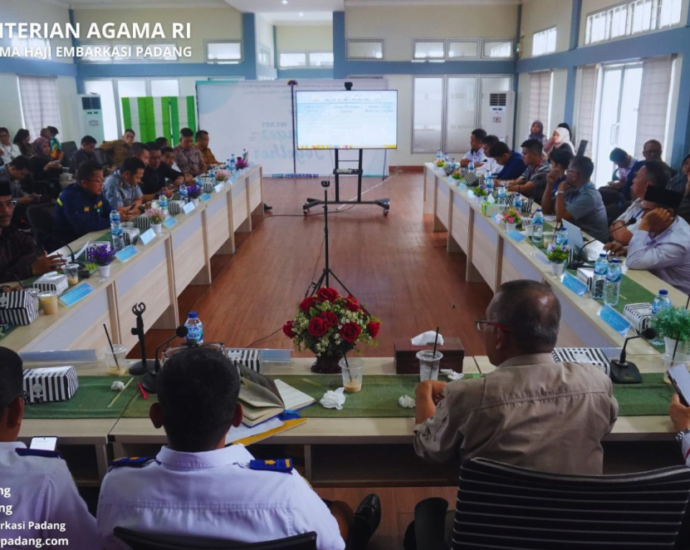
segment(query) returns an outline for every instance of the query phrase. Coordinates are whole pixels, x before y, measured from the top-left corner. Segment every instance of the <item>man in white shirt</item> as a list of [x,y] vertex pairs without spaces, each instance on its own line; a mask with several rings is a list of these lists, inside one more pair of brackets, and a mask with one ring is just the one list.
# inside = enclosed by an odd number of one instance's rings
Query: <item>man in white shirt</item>
[[25,408],[22,361],[14,351],[0,347],[0,540],[5,548],[41,548],[50,539],[63,539],[67,542],[60,545],[74,549],[93,550],[101,547],[95,519],[89,512],[78,492],[69,470],[58,452],[32,450],[16,440],[20,430]]
[[353,517],[346,503],[332,503],[329,508],[291,466],[281,471],[265,471],[266,461],[256,461],[242,445],[224,446],[228,431],[242,423],[243,411],[238,399],[240,384],[238,369],[220,351],[201,347],[179,353],[169,359],[157,378],[158,403],[151,404],[150,417],[155,427],[165,429],[169,442],[154,459],[125,459],[115,462],[102,483],[98,507],[98,527],[107,549],[128,548],[113,536],[113,527],[120,526],[144,532],[224,539],[246,543],[269,541],[311,532],[317,532],[318,550],[344,550],[347,538],[352,548],[363,549],[380,522],[380,504],[374,495],[367,497]]
[[638,229],[634,232],[627,251],[626,265],[631,269],[647,270],[684,293],[690,295],[690,225],[683,219],[677,216],[676,212],[682,200],[682,195],[673,191],[652,186],[648,187],[642,203],[643,217]]
[[672,401],[669,411],[670,416],[677,432],[676,439],[681,445],[683,458],[687,466],[690,467],[690,407],[687,407],[681,402],[678,394],[673,394]]
[[9,164],[15,158],[21,155],[21,153],[17,145],[13,144],[10,138],[10,134],[7,128],[3,127],[0,127],[0,157],[5,165]]
[[653,186],[663,188],[667,186],[670,176],[670,172],[667,166],[661,161],[647,161],[643,167],[638,171],[632,184],[631,193],[634,200],[626,211],[618,217],[609,228],[613,240],[627,246],[632,238],[633,232],[638,229],[642,219],[642,205],[643,199],[648,187]]
[[463,167],[467,167],[470,162],[478,163],[485,162],[487,157],[485,156],[482,144],[482,140],[487,137],[486,131],[480,128],[479,128],[472,131],[470,138],[470,142],[471,150],[466,153],[460,164]]
[[480,163],[475,163],[475,167],[477,168],[477,172],[482,172],[485,174],[494,174],[500,171],[502,168],[495,160],[489,156],[489,151],[492,146],[500,141],[498,137],[494,135],[488,135],[482,139],[482,149],[486,160]]

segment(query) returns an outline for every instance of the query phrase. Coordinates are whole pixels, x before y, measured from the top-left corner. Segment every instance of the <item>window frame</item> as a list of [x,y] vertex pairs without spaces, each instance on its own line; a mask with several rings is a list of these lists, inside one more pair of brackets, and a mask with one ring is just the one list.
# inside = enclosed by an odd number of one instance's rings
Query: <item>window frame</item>
[[[487,38],[481,40],[481,52],[480,52],[482,60],[506,60],[515,59],[516,54],[515,49],[515,38]],[[510,43],[511,47],[511,55],[508,57],[493,57],[485,55],[485,48],[487,43],[500,42]]]
[[[470,38],[468,39],[447,39],[446,55],[446,59],[450,61],[462,60],[466,60],[481,59],[481,54],[482,48],[481,43],[481,39],[477,38]],[[452,43],[474,43],[476,46],[476,55],[472,56],[451,57],[450,52]]]
[[[447,40],[445,39],[434,38],[428,39],[422,38],[412,39],[412,55],[411,60],[417,62],[438,62],[447,60],[447,55],[448,51],[447,46]],[[420,43],[438,43],[442,44],[443,51],[442,56],[438,57],[416,57],[416,46]]]
[[[280,51],[278,54],[278,69],[283,70],[297,70],[309,68],[309,59],[308,52],[304,51]],[[305,63],[303,66],[284,66],[282,63],[282,56],[285,55],[304,55],[304,59]]]
[[[346,60],[369,61],[381,61],[385,60],[385,39],[378,39],[356,38],[351,39],[347,39],[346,44],[347,49],[346,52]],[[381,43],[381,57],[358,57],[350,56],[350,43]]]
[[[242,39],[204,39],[204,59],[206,64],[220,65],[227,64],[239,64],[245,61],[245,53]],[[212,44],[239,44],[240,50],[240,58],[236,60],[219,60],[209,59],[209,46]]]
[[[532,38],[532,48],[531,57],[539,57],[545,55],[549,55],[555,53],[557,49],[558,30],[556,24],[547,28],[534,32]],[[534,53],[534,45],[536,41],[537,35],[541,35],[544,34],[544,37],[547,42],[547,49],[540,53]],[[548,33],[553,30],[555,33],[554,50],[548,50]]]
[[[307,68],[318,69],[326,69],[333,68],[334,64],[334,56],[333,52],[323,51],[308,51],[307,54]],[[332,58],[330,65],[312,65],[311,56],[316,54],[330,54]]]

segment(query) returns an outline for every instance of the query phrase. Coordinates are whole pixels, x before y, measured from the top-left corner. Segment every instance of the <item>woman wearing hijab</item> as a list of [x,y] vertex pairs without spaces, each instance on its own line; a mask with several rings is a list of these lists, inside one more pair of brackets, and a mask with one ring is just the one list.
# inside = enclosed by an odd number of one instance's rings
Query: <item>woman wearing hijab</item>
[[33,152],[30,142],[30,134],[28,130],[24,129],[19,129],[14,137],[13,142],[19,149],[20,153],[28,158],[32,156]]
[[543,134],[544,127],[542,122],[536,119],[531,126],[531,131],[529,135],[528,135],[526,139],[536,139],[540,141],[543,147],[547,141],[547,137]]
[[60,161],[51,159],[50,143],[48,139],[40,137],[33,142],[33,155],[30,159],[31,172],[34,182],[45,182],[48,184],[42,189],[33,191],[37,192],[50,194],[53,198],[57,198],[61,190],[59,179],[62,172],[62,167]]
[[544,147],[544,156],[548,158],[551,152],[556,149],[560,149],[564,147],[568,151],[574,156],[576,151],[574,146],[570,140],[570,131],[566,128],[559,126],[554,132],[551,138]]

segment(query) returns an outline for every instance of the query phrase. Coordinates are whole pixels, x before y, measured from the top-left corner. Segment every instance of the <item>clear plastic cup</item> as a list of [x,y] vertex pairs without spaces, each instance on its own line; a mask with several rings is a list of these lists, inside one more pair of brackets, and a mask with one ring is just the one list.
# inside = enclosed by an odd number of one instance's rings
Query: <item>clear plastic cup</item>
[[58,313],[58,296],[56,292],[48,291],[46,292],[42,292],[38,295],[39,301],[40,306],[43,311],[44,315],[53,315]]
[[127,348],[118,344],[113,344],[113,350],[108,346],[103,347],[103,352],[105,356],[107,370],[107,374],[114,376],[124,376],[128,374],[129,370],[129,366],[126,359],[127,352]]
[[66,264],[63,268],[64,273],[67,277],[67,279],[69,286],[76,286],[79,282],[79,278],[78,274],[80,266],[74,262],[70,264]]
[[351,393],[355,393],[361,391],[363,376],[363,361],[356,359],[348,359],[347,362],[343,359],[339,363],[342,374],[343,386],[346,392]]
[[421,350],[416,355],[420,362],[420,381],[433,380],[438,380],[440,366],[440,362],[443,356],[440,351],[426,350]]

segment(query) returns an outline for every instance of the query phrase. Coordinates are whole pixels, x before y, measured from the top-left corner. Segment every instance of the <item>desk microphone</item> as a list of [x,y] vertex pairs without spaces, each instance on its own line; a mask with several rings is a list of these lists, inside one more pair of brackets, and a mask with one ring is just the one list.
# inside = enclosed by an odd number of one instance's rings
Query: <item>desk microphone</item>
[[[626,228],[636,223],[636,218],[632,218],[623,225],[609,232],[608,235],[610,237],[616,232],[621,229]],[[587,261],[575,261],[575,260],[568,265],[568,269],[576,270],[587,265]],[[599,241],[596,239],[592,239],[583,244],[583,245],[578,252],[577,256],[580,258],[582,257],[582,253],[586,247],[593,243]]]
[[61,247],[63,246],[67,248],[70,252],[71,256],[71,263],[77,263],[75,258],[75,254],[73,250],[68,243],[66,243],[59,239],[56,239],[55,236],[47,232],[40,228],[36,227],[32,227],[32,230],[36,231],[51,239],[56,242],[60,243]]
[[184,324],[175,329],[175,334],[174,334],[158,346],[155,351],[155,358],[153,371],[149,370],[146,371],[142,380],[142,385],[148,393],[156,393],[156,377],[159,372],[161,367],[160,362],[160,352],[163,347],[170,343],[173,339],[186,337],[188,333],[188,328]]
[[621,354],[618,360],[611,360],[610,365],[610,377],[614,383],[623,384],[636,384],[641,383],[641,376],[637,367],[634,363],[626,361],[626,350],[627,344],[630,340],[642,337],[648,340],[654,339],[657,334],[656,330],[650,327],[635,336],[626,338]]

